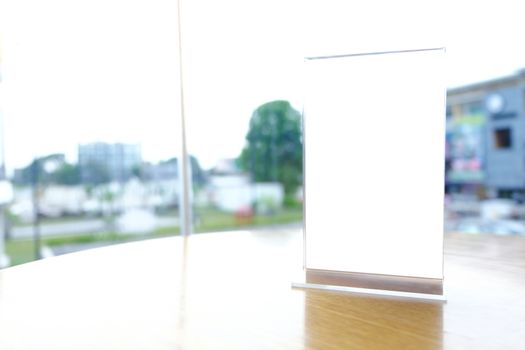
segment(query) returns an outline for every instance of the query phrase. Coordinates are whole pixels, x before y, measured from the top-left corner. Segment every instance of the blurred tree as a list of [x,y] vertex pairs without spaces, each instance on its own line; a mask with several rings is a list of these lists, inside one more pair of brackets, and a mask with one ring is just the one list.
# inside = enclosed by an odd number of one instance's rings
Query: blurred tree
[[67,163],[63,163],[51,174],[52,178],[52,182],[59,184],[66,185],[76,185],[80,183],[80,171],[78,166],[71,164]]
[[293,108],[288,101],[277,100],[261,105],[252,114],[249,130],[246,136],[247,143],[238,159],[241,169],[249,171],[254,181],[260,182],[269,181],[276,181],[282,183],[286,194],[292,194],[302,182],[302,161],[303,153],[301,133],[301,114]]
[[33,177],[37,176],[39,184],[47,185],[52,184],[75,185],[80,183],[80,173],[77,165],[66,162],[63,154],[52,154],[45,156],[36,158],[26,167],[15,170],[15,175],[13,179],[13,182],[18,185],[29,185],[34,181]]
[[131,172],[133,176],[141,181],[145,181],[145,175],[144,171],[143,166],[142,164],[137,164],[132,167]]
[[206,176],[204,171],[201,167],[199,162],[197,158],[191,155],[190,156],[190,164],[192,176],[193,185],[197,187],[201,187],[205,184],[206,180]]

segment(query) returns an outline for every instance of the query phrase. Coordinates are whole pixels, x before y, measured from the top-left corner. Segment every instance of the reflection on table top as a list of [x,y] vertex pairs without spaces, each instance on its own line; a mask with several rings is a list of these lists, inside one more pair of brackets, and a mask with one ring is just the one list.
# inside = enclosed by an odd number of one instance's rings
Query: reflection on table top
[[23,349],[317,349],[503,349],[522,348],[525,331],[525,238],[451,234],[446,236],[445,284],[448,303],[395,299],[291,288],[292,274],[301,263],[302,241],[299,231],[278,230],[270,231],[218,233],[195,235],[185,240],[179,237],[159,239],[102,248],[53,258],[0,271],[0,349]]

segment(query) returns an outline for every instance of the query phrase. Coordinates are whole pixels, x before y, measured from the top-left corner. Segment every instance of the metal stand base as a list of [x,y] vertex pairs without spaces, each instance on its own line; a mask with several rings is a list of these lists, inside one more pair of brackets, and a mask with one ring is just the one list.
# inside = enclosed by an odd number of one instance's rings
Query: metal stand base
[[292,288],[317,289],[331,291],[346,292],[355,294],[368,295],[388,297],[401,298],[417,299],[433,301],[446,302],[446,298],[444,295],[440,295],[420,293],[403,292],[399,291],[393,291],[377,289],[371,289],[351,287],[330,285],[314,284],[301,282],[303,283],[292,282]]

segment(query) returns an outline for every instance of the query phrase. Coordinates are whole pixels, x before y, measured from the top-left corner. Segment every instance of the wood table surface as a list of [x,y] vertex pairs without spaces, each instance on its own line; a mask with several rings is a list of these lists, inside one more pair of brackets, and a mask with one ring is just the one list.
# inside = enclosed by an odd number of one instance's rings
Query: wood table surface
[[445,291],[448,301],[444,303],[290,288],[294,273],[301,266],[302,234],[299,230],[283,229],[267,231],[243,231],[193,235],[189,238],[173,237],[116,245],[52,258],[10,268],[0,271],[0,350],[35,349],[340,349],[525,349],[525,237],[506,237],[487,235],[447,234],[445,241]]

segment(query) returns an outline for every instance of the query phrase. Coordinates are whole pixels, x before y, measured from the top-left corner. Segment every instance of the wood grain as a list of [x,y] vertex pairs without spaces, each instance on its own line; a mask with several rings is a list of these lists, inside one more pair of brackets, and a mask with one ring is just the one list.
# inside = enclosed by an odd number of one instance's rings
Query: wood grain
[[292,275],[302,263],[301,232],[290,230],[215,233],[131,243],[62,256],[3,270],[0,274],[0,349],[323,349],[522,349],[525,333],[525,237],[449,234],[445,241],[445,293],[449,302],[441,303],[366,296],[315,290],[291,289]]

